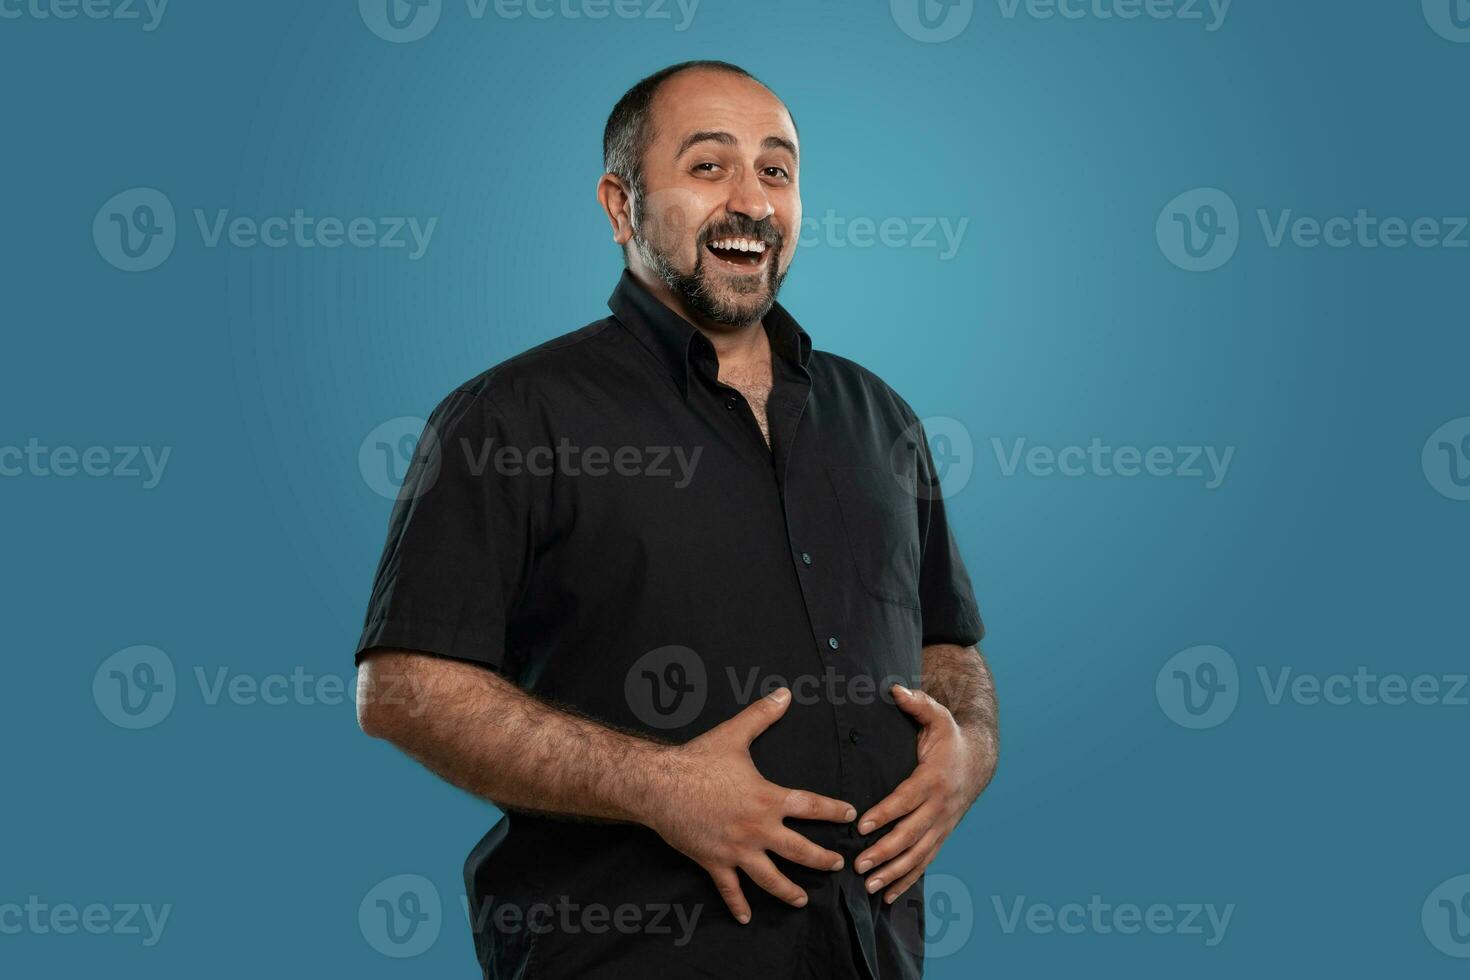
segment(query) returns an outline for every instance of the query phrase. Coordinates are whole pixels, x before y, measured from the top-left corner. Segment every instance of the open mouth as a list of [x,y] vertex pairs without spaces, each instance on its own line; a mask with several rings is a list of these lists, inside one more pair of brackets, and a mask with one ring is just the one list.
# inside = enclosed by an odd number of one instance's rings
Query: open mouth
[[731,267],[748,271],[763,265],[772,249],[767,243],[758,239],[743,237],[725,237],[711,240],[704,247],[713,256],[721,262]]

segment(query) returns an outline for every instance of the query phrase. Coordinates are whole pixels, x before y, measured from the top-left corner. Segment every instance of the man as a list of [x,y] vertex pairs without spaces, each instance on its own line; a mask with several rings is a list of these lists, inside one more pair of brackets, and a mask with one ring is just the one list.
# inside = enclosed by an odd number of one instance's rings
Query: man
[[676,65],[641,81],[616,104],[606,127],[599,197],[627,266],[609,302],[613,315],[496,366],[450,394],[433,413],[394,512],[359,649],[361,726],[507,814],[472,851],[464,870],[479,958],[488,977],[914,978],[922,972],[921,874],[995,770],[996,710],[990,675],[976,647],[983,626],[938,494],[928,447],[912,410],[872,373],[821,351],[775,300],[801,231],[798,131],[780,99],[740,68],[716,61]]

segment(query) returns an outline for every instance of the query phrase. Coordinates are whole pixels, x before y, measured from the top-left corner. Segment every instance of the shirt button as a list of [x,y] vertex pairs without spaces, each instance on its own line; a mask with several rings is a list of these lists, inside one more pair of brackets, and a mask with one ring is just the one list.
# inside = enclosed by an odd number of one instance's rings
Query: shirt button
[[727,410],[734,410],[737,406],[737,400],[732,397],[725,399],[725,406]]
[[859,731],[853,728],[849,733],[849,738],[852,743],[858,743],[861,737]]
[[838,638],[834,636],[831,636],[827,638],[827,643],[830,649],[835,650],[839,649],[839,642]]
[[808,566],[812,565],[813,560],[810,554],[806,552],[802,552],[800,556],[802,563]]

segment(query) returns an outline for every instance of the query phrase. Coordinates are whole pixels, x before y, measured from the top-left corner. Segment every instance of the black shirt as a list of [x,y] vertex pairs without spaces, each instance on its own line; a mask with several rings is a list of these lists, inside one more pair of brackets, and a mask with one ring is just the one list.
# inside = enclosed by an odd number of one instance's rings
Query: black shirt
[[[923,431],[910,407],[874,374],[843,358],[812,349],[810,338],[778,303],[763,320],[772,347],[774,386],[768,400],[769,448],[743,396],[717,380],[718,360],[707,338],[624,273],[609,302],[613,315],[497,365],[448,395],[430,417],[392,518],[357,655],[376,647],[402,648],[470,661],[502,674],[529,692],[615,726],[677,743],[694,738],[780,685],[792,687],[792,706],[752,747],[753,762],[773,782],[850,802],[860,814],[890,792],[916,765],[916,725],[891,701],[891,683],[918,684],[924,644],[978,642],[984,629],[945,513]],[[847,860],[842,872],[817,872],[772,856],[778,867],[810,895],[806,908],[791,908],[744,879],[753,921],[736,924],[705,871],[644,827],[555,820],[516,813],[505,816],[474,849],[464,868],[477,947],[486,976],[544,978],[648,977],[918,977],[923,959],[921,886],[891,906],[866,893],[851,861],[888,829],[858,836],[855,825],[795,821],[789,825]]]

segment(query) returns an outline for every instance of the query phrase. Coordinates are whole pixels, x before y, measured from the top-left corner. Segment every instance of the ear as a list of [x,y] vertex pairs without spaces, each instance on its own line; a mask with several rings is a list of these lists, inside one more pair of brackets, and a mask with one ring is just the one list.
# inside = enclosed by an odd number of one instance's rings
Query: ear
[[622,179],[611,173],[606,173],[600,178],[597,188],[598,201],[609,219],[612,229],[614,244],[625,245],[631,240],[633,232],[631,214],[632,200],[627,188]]

